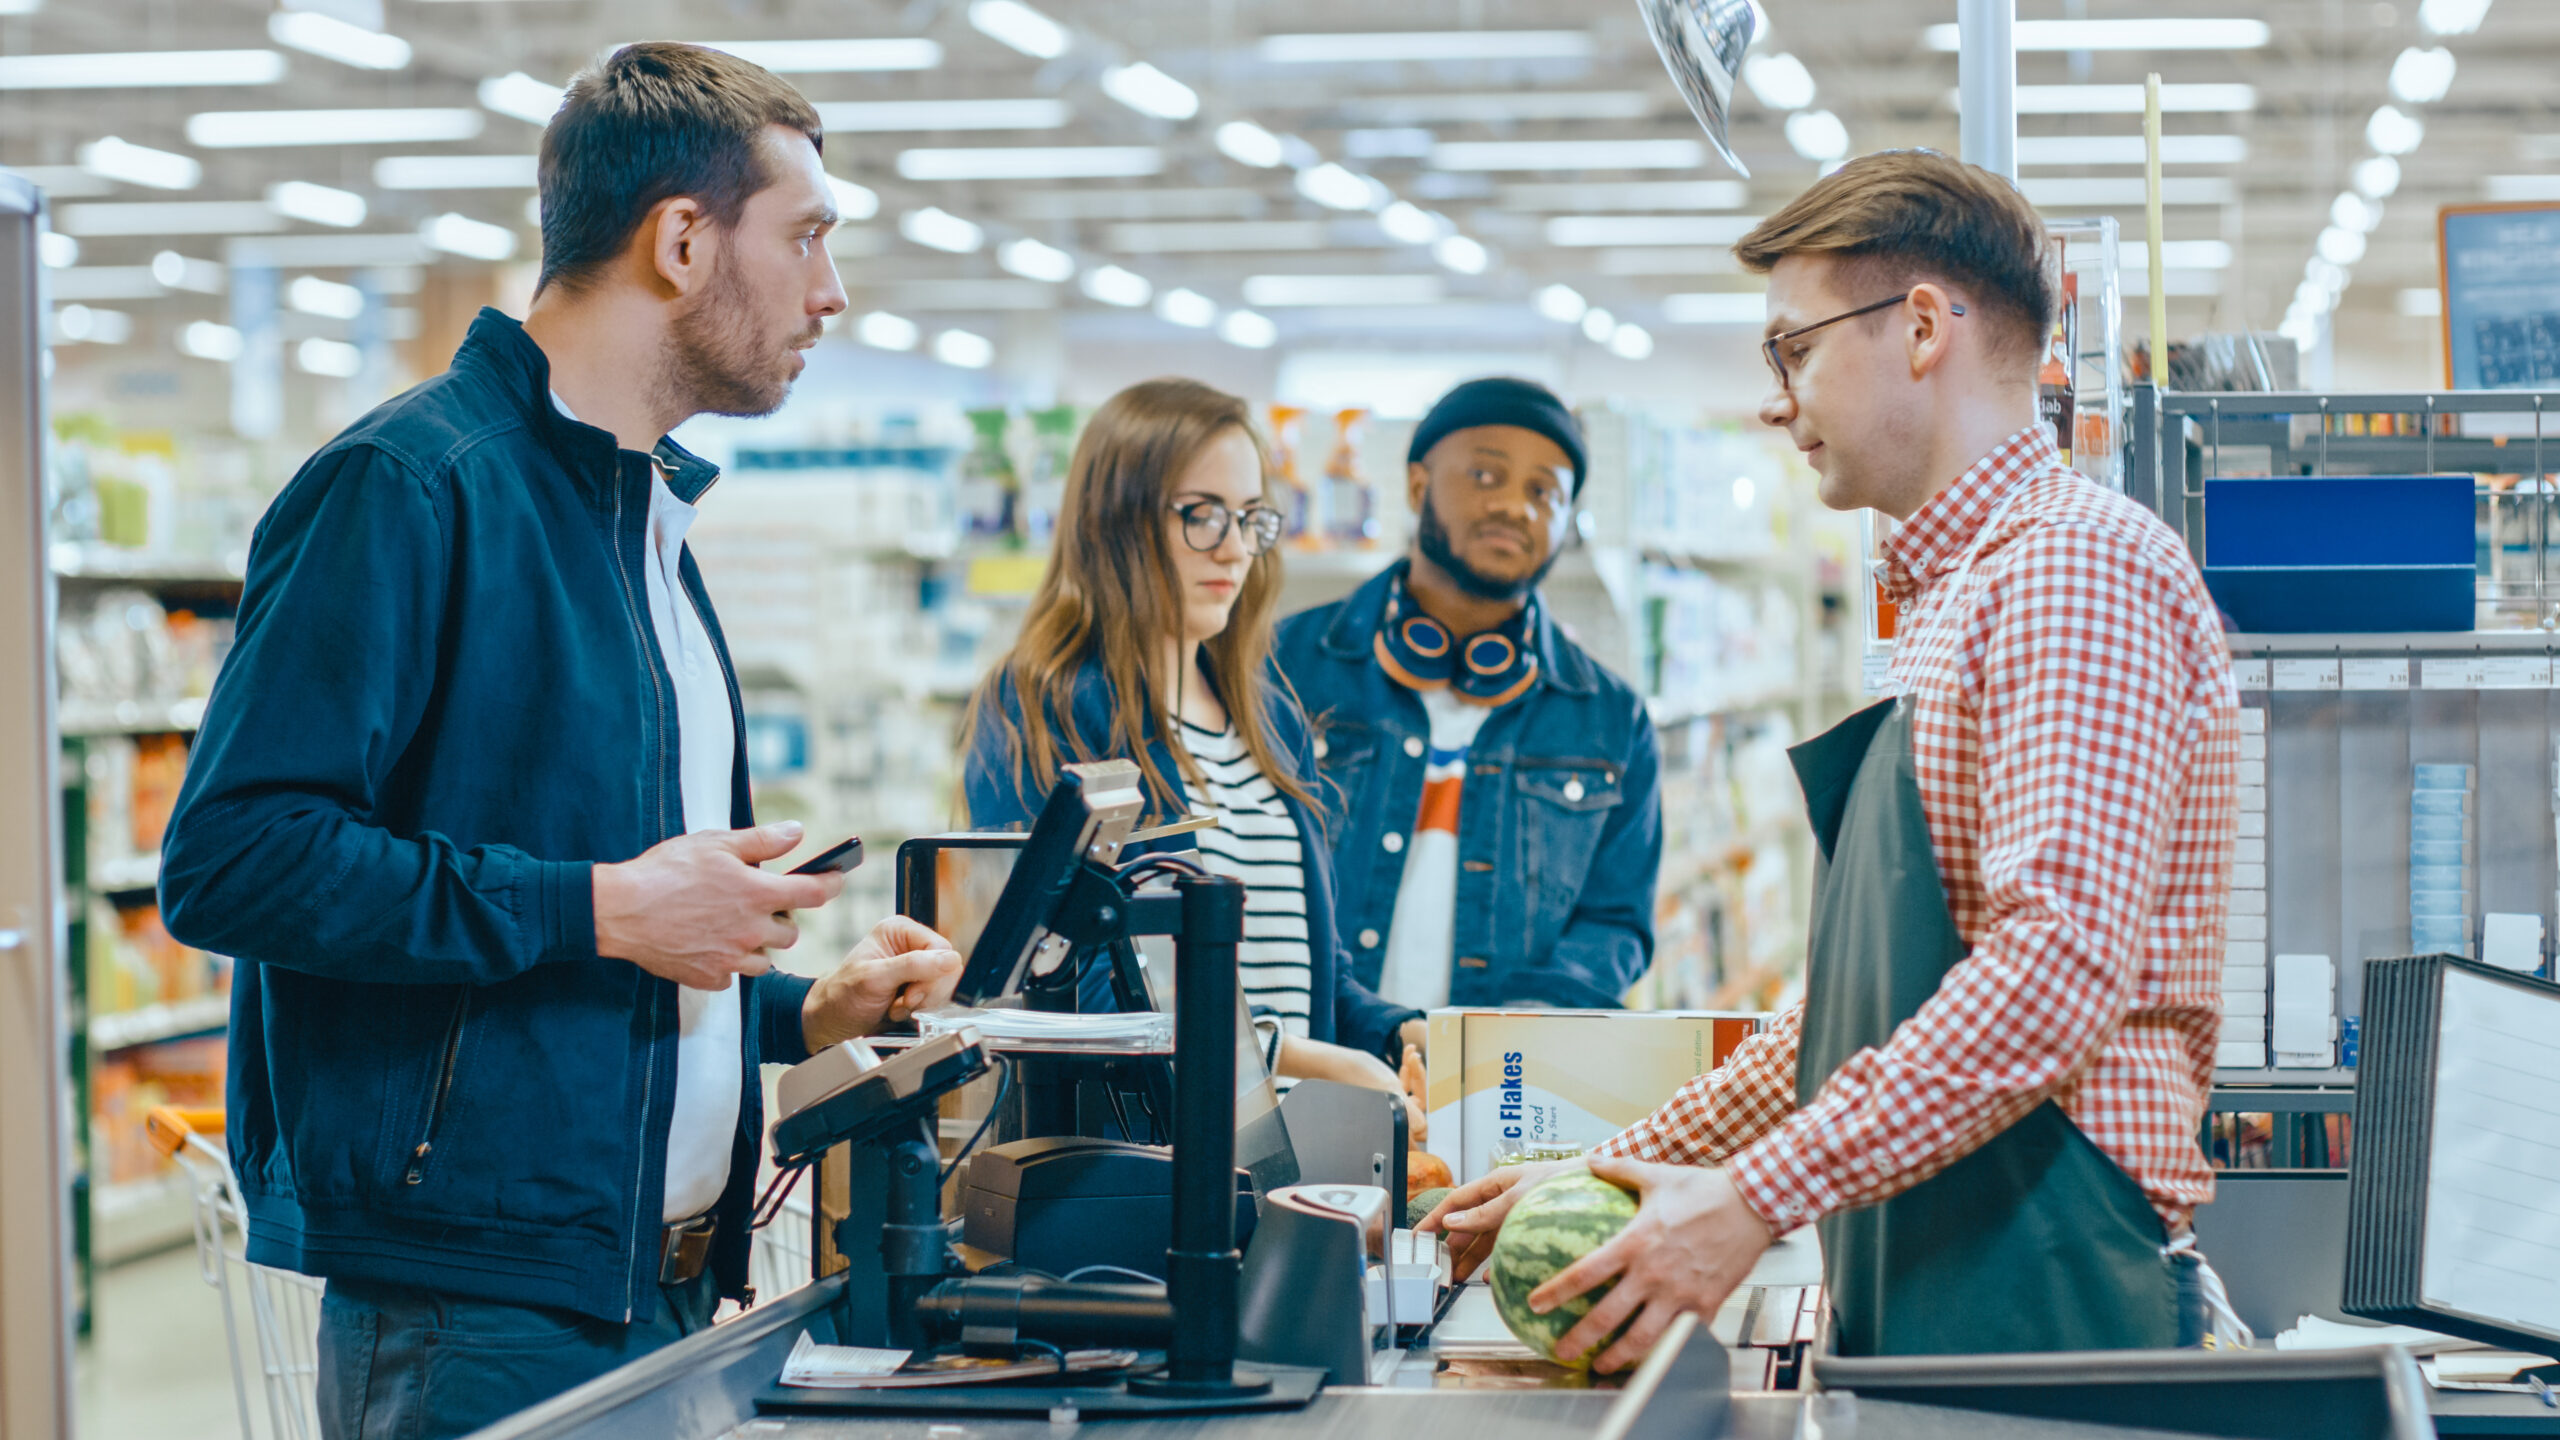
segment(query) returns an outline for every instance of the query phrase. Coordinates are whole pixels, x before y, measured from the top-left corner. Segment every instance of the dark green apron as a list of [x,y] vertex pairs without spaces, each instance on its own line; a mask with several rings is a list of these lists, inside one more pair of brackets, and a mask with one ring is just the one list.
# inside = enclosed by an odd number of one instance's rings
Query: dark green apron
[[[1819,1223],[1837,1351],[1845,1357],[2175,1347],[2179,1339],[2178,1289],[2160,1219],[2134,1181],[2049,1100],[1945,1170],[1888,1201],[1828,1217]],[[1798,1070],[1798,1104],[1810,1104],[1829,1075],[1860,1049],[1878,1048],[1935,993],[1947,971],[1967,954],[1948,907],[1914,773],[1907,711],[1888,699],[1791,751],[1820,849]]]

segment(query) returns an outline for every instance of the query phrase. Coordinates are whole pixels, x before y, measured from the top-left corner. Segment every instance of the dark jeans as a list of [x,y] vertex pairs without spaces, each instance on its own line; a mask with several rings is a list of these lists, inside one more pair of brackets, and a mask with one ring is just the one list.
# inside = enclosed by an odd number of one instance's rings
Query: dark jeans
[[626,1325],[602,1321],[560,1310],[495,1303],[406,1287],[336,1279],[326,1285],[318,1343],[317,1403],[323,1440],[443,1440],[468,1434],[709,1326],[719,1301],[708,1271],[690,1283],[662,1287],[654,1314]]
[[2176,1273],[2180,1348],[2199,1348],[2212,1327],[2212,1319],[2207,1305],[2201,1276],[2202,1264],[2193,1254],[2181,1253],[2172,1256],[2171,1261]]

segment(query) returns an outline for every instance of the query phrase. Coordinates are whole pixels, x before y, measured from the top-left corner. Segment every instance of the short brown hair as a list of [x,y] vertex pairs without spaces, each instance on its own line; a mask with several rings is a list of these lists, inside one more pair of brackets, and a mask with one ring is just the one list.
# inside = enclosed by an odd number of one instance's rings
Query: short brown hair
[[2031,359],[2044,349],[2057,304],[2056,284],[2048,266],[2046,226],[2015,185],[1995,173],[1926,148],[1877,152],[1849,161],[1762,222],[1733,247],[1745,268],[1764,275],[1787,255],[1826,254],[1844,262],[1844,269],[1888,287],[1935,279],[1961,286],[1979,309],[2006,322],[1998,354]]
[[541,141],[538,168],[543,255],[537,291],[557,282],[574,288],[619,254],[654,207],[671,197],[692,196],[720,226],[734,225],[749,198],[772,182],[758,148],[764,131],[775,124],[797,130],[822,149],[822,130],[816,110],[796,89],[759,66],[719,51],[675,42],[641,42],[622,47],[573,78]]

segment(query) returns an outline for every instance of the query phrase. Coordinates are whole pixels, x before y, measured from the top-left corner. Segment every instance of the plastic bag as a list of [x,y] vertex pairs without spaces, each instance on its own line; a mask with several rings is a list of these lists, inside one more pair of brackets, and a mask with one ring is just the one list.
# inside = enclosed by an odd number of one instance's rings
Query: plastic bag
[[1672,78],[1717,152],[1739,176],[1750,173],[1730,149],[1726,136],[1729,103],[1742,59],[1754,36],[1755,22],[1750,0],[1638,0],[1639,10]]

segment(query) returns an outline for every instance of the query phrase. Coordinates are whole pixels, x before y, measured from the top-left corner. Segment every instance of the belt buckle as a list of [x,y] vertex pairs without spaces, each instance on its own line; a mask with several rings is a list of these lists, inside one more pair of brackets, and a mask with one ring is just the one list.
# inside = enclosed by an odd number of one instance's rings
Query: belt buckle
[[705,1215],[692,1220],[668,1225],[662,1230],[659,1282],[663,1284],[684,1284],[696,1279],[703,1271],[717,1226],[715,1216]]

